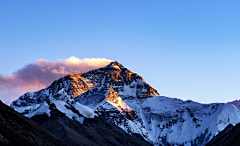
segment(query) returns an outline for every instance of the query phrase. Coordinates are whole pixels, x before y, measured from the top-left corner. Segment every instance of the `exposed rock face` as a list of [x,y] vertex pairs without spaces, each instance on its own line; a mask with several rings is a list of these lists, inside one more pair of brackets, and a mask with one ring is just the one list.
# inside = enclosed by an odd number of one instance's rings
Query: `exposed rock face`
[[72,81],[70,86],[70,90],[71,88],[73,98],[74,98],[84,93],[90,89],[94,87],[94,82],[92,83],[88,80],[81,76],[81,74],[70,74]]
[[190,101],[186,101],[160,96],[158,92],[143,80],[143,78],[137,74],[132,72],[117,62],[111,62],[108,66],[84,73],[69,75],[62,78],[54,82],[47,88],[34,93],[28,93],[22,96],[11,104],[15,110],[25,114],[28,117],[45,114],[50,118],[52,115],[51,105],[53,105],[61,112],[71,119],[77,121],[82,124],[87,120],[93,120],[102,116],[107,121],[113,123],[131,135],[137,136],[157,145],[204,145],[215,135],[221,131],[229,124],[236,124],[240,122],[239,113],[235,106],[228,104],[202,104]]

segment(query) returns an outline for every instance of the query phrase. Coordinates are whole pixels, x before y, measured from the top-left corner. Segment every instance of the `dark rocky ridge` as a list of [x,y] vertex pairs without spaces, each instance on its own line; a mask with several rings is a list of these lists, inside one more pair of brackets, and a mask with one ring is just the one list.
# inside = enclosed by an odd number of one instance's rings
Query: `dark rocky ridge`
[[240,123],[239,123],[233,127],[233,125],[230,125],[228,126],[211,140],[205,145],[208,146],[239,146],[240,144]]
[[4,104],[0,101],[0,145],[4,145],[19,146],[19,145],[26,146],[24,145],[33,146],[47,146],[45,145],[52,146],[67,145],[67,144],[39,125],[32,120],[27,118],[13,110],[13,109]]

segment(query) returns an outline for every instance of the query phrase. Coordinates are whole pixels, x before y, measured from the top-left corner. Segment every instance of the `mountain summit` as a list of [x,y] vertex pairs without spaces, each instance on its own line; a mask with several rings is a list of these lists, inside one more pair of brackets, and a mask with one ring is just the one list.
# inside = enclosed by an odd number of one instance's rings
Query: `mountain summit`
[[129,70],[118,62],[114,61],[105,67],[78,74],[71,74],[53,82],[50,86],[45,89],[32,93],[27,93],[22,96],[11,104],[12,108],[28,117],[33,119],[41,124],[46,125],[44,119],[51,119],[62,114],[68,118],[84,125],[87,122],[100,118],[117,126],[129,134],[140,139],[145,140],[155,145],[204,145],[215,135],[222,131],[226,126],[230,124],[234,125],[240,122],[239,114],[237,109],[234,105],[217,103],[209,104],[202,104],[190,101],[186,101],[160,96],[157,90],[148,85],[141,76]]

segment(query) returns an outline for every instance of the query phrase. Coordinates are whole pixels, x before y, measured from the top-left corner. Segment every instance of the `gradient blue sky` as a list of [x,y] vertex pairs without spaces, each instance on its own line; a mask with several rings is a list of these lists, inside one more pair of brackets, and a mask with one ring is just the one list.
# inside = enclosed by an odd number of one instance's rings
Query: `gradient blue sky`
[[170,1],[160,0],[152,1],[82,1],[78,0],[46,1],[19,0],[13,1],[1,0],[0,5],[0,73],[6,75],[13,73],[40,58],[52,61],[60,59],[65,59],[71,56],[75,56],[79,58],[105,58],[118,61],[131,70],[139,74],[151,85],[158,90],[160,94],[175,98],[188,99],[204,103],[213,102],[225,102],[240,98],[240,1],[228,0]]

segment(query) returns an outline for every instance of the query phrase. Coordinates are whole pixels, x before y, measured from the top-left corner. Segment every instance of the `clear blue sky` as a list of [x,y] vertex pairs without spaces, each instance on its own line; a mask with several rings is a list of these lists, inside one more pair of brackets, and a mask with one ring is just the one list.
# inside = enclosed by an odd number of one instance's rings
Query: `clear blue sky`
[[53,61],[60,59],[65,59],[71,56],[75,56],[79,58],[96,58],[101,57],[118,61],[133,71],[139,74],[151,85],[158,90],[160,94],[176,98],[188,99],[200,102],[225,102],[236,99],[240,99],[240,0],[227,0],[169,1],[165,0],[149,1],[94,1],[90,0],[86,1],[75,0],[47,1],[18,0],[14,1],[0,0],[0,73],[6,75],[13,73],[27,64],[32,63],[41,58]]

